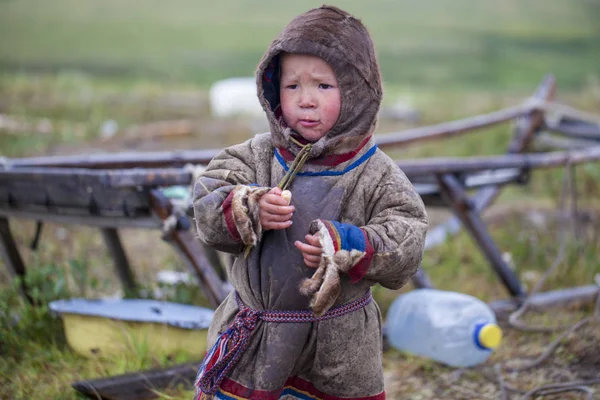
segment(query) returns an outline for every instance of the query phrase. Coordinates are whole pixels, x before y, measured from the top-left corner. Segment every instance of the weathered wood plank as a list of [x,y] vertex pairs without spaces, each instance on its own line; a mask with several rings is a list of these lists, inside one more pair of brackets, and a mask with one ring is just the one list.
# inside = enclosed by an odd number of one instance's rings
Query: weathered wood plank
[[[177,226],[168,232],[165,232],[165,239],[169,241],[181,255],[188,265],[195,273],[199,280],[200,284],[204,287],[208,300],[216,307],[225,299],[229,292],[227,284],[218,277],[213,267],[209,262],[199,241],[194,236],[191,230],[191,223],[186,215],[177,216],[174,212],[173,205],[159,190],[152,190],[151,195],[153,209],[160,218],[165,221],[173,216],[178,217]],[[186,225],[185,229],[180,225]]]
[[511,154],[494,156],[433,158],[400,161],[396,163],[410,179],[420,176],[435,174],[458,173],[474,172],[488,170],[496,170],[510,168],[522,168],[531,169],[552,168],[568,164],[577,164],[591,162],[600,160],[600,145],[595,147],[578,150],[528,154]]
[[182,364],[167,368],[136,372],[111,377],[75,382],[72,385],[73,388],[83,394],[93,399],[112,400],[141,400],[154,398],[158,397],[155,390],[163,390],[170,387],[175,387],[182,385],[186,388],[191,388],[201,363],[191,363],[187,364]]
[[133,294],[137,290],[134,276],[130,268],[129,262],[119,237],[118,232],[115,228],[103,228],[102,231],[103,238],[112,256],[112,257],[116,271],[125,290]]
[[152,216],[130,218],[109,216],[98,216],[67,214],[59,214],[49,213],[47,209],[18,210],[4,209],[0,208],[0,216],[5,217],[10,217],[63,224],[69,224],[89,226],[103,228],[136,228],[159,229],[162,225],[161,221],[157,218]]
[[[526,117],[520,119],[516,126],[515,133],[507,149],[507,153],[519,153],[525,150],[534,135],[540,128],[543,122],[543,114],[539,111],[530,111]],[[492,204],[499,194],[502,188],[501,184],[480,188],[471,198],[473,205],[472,212],[480,212]],[[537,87],[532,97],[535,100],[539,100],[545,102],[552,100],[556,92],[556,79],[551,75],[547,75]],[[430,240],[429,249],[442,242],[450,235],[459,231],[461,229],[448,229],[460,226],[461,222],[459,216],[452,216],[436,230],[435,242]],[[420,278],[423,282],[426,277],[426,273],[423,270]]]
[[[0,252],[10,274],[13,278],[16,277],[24,278],[26,273],[26,268],[19,251],[17,245],[11,232],[9,222],[7,218],[0,217]],[[32,299],[29,297],[24,280],[21,280],[21,293],[31,302]]]

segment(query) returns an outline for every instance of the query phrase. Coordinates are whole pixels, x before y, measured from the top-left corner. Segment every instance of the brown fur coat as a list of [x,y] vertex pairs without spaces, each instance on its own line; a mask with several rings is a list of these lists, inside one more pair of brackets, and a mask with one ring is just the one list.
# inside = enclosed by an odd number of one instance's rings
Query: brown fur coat
[[[335,7],[324,6],[296,17],[271,45],[259,65],[257,75],[258,94],[270,124],[270,132],[258,135],[244,143],[226,149],[214,158],[195,185],[194,210],[200,240],[216,248],[237,255],[235,262],[228,269],[228,277],[244,304],[256,310],[305,310],[311,306],[316,313],[358,299],[376,283],[393,290],[402,287],[418,268],[422,257],[427,220],[423,203],[406,177],[388,156],[376,148],[372,137],[382,96],[381,80],[373,46],[367,31],[360,21]],[[293,391],[344,398],[383,399],[383,375],[381,353],[381,314],[374,302],[359,310],[343,316],[315,323],[267,323],[259,321],[253,331],[249,346],[222,386],[222,391],[243,398],[268,394],[272,399],[285,394],[293,397]],[[342,104],[339,120],[329,133],[313,145],[310,159],[290,185],[295,212],[289,229],[263,232],[258,218],[257,202],[261,195],[279,183],[300,148],[290,140],[295,133],[279,124],[278,57],[281,52],[312,54],[321,57],[333,67],[340,85]],[[310,232],[319,234],[324,251],[319,271],[305,267],[301,254],[292,244]],[[239,310],[232,293],[217,310],[209,331],[209,346],[226,330]],[[247,258],[242,254],[246,245],[254,245]]]

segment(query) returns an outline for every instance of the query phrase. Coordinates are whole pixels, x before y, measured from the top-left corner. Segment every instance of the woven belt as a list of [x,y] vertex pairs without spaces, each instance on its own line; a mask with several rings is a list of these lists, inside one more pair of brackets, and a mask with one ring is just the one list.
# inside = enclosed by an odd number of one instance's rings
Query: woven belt
[[231,324],[226,331],[219,336],[215,344],[206,355],[197,375],[196,386],[201,392],[207,394],[215,394],[221,383],[248,347],[251,334],[259,320],[267,322],[288,323],[308,323],[317,322],[334,318],[353,312],[366,306],[373,300],[370,289],[359,299],[333,308],[320,317],[315,317],[311,310],[254,310],[243,304],[236,292],[236,300],[239,310]]

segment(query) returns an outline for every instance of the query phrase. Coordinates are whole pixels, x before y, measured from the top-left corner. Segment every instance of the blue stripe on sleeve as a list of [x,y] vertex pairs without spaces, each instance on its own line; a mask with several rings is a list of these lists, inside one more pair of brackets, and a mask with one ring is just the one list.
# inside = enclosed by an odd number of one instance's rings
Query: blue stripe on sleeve
[[365,237],[361,229],[351,224],[345,224],[335,221],[330,221],[338,232],[340,239],[341,245],[341,249],[349,251],[355,249],[363,252],[366,250],[366,246]]

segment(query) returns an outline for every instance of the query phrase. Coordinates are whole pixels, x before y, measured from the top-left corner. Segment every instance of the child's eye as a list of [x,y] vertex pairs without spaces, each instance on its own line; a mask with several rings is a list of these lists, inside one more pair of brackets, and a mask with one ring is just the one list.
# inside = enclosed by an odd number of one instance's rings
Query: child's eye
[[289,89],[296,89],[297,87],[297,85],[295,84],[290,84],[292,85],[287,85],[286,88]]
[[322,89],[328,89],[333,88],[333,86],[328,84],[322,83],[320,85],[319,83],[319,88]]

